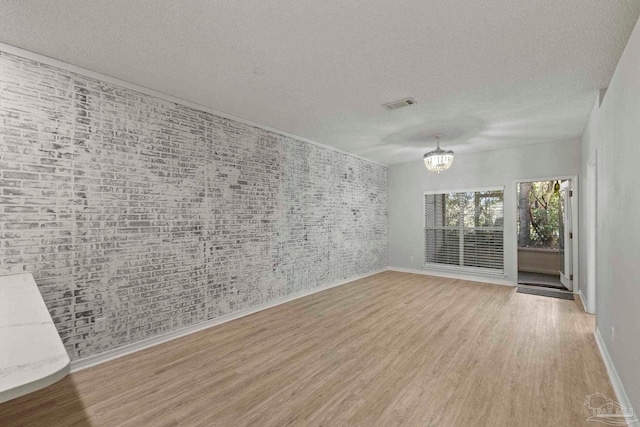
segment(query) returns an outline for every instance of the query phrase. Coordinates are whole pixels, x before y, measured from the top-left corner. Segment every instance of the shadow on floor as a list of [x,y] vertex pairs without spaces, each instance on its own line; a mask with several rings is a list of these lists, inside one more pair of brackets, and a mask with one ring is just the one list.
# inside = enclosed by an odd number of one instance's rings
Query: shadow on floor
[[4,427],[43,426],[49,427],[56,426],[66,426],[87,427],[92,426],[89,420],[71,375],[67,375],[65,378],[48,387],[15,399],[0,404],[0,426]]

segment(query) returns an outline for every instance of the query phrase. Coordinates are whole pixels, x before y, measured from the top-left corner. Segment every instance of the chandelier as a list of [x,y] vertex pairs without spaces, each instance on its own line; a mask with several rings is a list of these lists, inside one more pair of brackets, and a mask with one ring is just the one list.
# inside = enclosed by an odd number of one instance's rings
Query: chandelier
[[448,169],[452,164],[454,157],[454,152],[450,150],[442,150],[439,145],[439,142],[441,135],[435,135],[437,142],[437,148],[434,150],[429,152],[424,155],[424,162],[426,166],[430,171],[434,171],[440,174],[440,171]]

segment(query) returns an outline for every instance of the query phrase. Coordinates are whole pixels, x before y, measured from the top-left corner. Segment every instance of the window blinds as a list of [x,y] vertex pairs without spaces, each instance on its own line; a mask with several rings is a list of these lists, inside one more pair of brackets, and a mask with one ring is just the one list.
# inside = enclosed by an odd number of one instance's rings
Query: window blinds
[[466,270],[479,269],[494,273],[502,273],[504,269],[504,221],[503,216],[504,190],[492,190],[425,194],[425,266],[448,266]]

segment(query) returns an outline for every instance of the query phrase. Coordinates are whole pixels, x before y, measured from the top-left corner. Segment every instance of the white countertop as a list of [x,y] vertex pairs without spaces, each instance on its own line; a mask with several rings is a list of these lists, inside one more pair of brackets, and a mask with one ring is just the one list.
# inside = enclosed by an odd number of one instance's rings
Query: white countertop
[[56,329],[32,275],[27,273],[0,277],[0,403],[7,401],[47,386],[61,379],[69,372],[70,360]]

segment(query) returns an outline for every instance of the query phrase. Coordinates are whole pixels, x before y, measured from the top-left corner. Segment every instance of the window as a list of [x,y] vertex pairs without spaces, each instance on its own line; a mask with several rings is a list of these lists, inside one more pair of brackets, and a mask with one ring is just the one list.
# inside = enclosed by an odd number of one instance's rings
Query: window
[[503,215],[504,189],[487,189],[487,190],[425,194],[425,267],[445,267],[498,274],[504,272],[504,219]]

